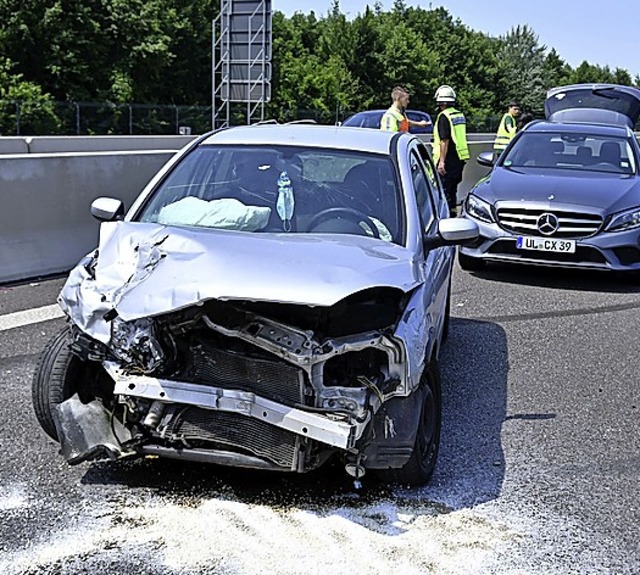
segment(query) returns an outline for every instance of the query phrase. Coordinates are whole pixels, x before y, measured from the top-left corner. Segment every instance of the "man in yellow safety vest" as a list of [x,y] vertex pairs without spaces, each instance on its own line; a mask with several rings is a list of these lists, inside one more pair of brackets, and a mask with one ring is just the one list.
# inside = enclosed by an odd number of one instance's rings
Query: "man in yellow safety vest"
[[409,131],[409,126],[418,126],[425,127],[431,123],[425,120],[417,121],[410,120],[407,116],[405,112],[409,102],[410,96],[409,92],[401,86],[395,86],[391,92],[392,104],[390,108],[383,115],[381,121],[380,129],[387,131]]
[[456,215],[457,203],[457,188],[462,179],[463,170],[466,162],[469,158],[469,153],[466,132],[466,118],[460,111],[455,108],[456,94],[452,87],[448,85],[443,85],[436,89],[435,98],[440,110],[437,117],[433,133],[433,158],[442,181],[445,194],[451,215]]
[[513,101],[509,103],[508,112],[504,114],[499,125],[494,143],[494,156],[497,157],[502,153],[516,133],[518,128],[517,124],[517,120],[521,113],[521,107],[517,102]]

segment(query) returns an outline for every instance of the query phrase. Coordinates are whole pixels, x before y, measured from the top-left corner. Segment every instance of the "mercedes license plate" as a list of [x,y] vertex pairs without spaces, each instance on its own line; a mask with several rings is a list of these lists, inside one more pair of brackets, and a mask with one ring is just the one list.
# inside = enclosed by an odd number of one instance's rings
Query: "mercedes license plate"
[[576,244],[575,240],[554,239],[537,237],[519,236],[517,239],[516,247],[519,249],[566,253],[575,253],[576,248]]

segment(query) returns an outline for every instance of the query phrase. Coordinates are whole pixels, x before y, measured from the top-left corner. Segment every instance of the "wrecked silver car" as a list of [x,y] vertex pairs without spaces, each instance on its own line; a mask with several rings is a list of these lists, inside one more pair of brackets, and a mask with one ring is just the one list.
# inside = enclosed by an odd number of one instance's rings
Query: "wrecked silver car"
[[270,124],[227,129],[203,136],[173,158],[151,181],[126,214],[120,200],[99,197],[92,205],[92,214],[102,221],[98,248],[73,269],[58,298],[69,325],[46,346],[33,379],[34,410],[44,431],[60,442],[63,455],[71,465],[98,457],[161,456],[251,468],[306,472],[337,456],[355,478],[373,469],[386,481],[420,485],[431,477],[438,453],[441,405],[437,358],[448,328],[451,271],[455,244],[477,238],[477,224],[465,219],[450,219],[438,178],[424,143],[412,135],[323,126]]

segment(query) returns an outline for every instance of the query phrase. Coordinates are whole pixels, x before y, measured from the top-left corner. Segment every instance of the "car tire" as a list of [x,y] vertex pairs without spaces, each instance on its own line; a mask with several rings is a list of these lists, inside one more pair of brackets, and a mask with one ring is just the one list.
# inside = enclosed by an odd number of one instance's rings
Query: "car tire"
[[410,458],[402,468],[378,470],[377,474],[380,480],[388,484],[393,484],[415,486],[421,486],[427,483],[433,474],[436,464],[439,451],[441,424],[441,391],[438,364],[434,361],[427,366],[423,375],[421,389],[414,393],[423,393],[423,398],[414,447]]
[[458,262],[461,268],[465,271],[478,271],[482,270],[485,266],[486,262],[483,260],[469,256],[464,254],[459,251],[458,254]]
[[35,414],[38,421],[45,433],[58,442],[57,433],[53,417],[53,412],[56,406],[69,398],[75,393],[78,379],[83,367],[83,361],[70,351],[71,333],[66,326],[47,343],[39,359],[32,381],[32,401]]

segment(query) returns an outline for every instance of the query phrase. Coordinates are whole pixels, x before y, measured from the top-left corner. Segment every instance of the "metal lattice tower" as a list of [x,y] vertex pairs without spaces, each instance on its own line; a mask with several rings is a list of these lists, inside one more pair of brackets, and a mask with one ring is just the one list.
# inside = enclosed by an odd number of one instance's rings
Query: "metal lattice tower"
[[[219,15],[212,23],[212,129],[231,126],[231,103],[246,104],[246,124],[264,119],[265,103],[271,99],[271,82],[272,22],[271,0],[221,0],[221,7]],[[236,107],[234,111],[240,111],[241,107]]]

